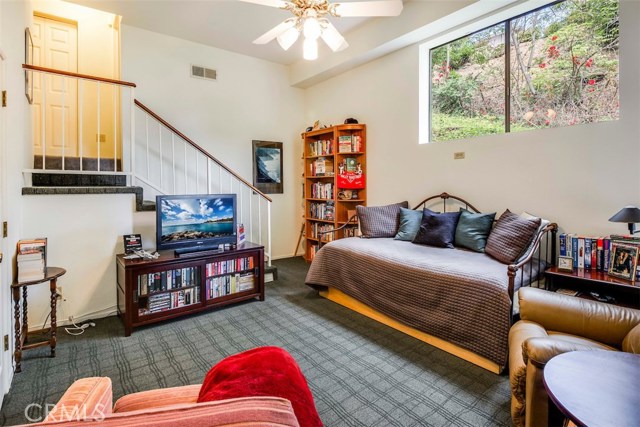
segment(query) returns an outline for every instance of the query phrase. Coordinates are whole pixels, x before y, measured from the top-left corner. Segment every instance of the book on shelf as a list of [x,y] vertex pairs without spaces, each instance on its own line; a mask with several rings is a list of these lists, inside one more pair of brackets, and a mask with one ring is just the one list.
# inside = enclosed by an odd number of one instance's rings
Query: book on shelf
[[560,294],[572,296],[577,296],[579,292],[570,289],[562,288],[557,288],[555,292]]
[[142,296],[154,293],[198,285],[199,275],[199,267],[188,267],[186,268],[175,269],[138,275],[137,282],[137,287],[138,295]]
[[341,135],[343,136],[339,136],[339,141],[338,152],[341,153],[349,153],[353,151],[352,148],[352,136],[350,135]]
[[17,244],[17,253],[16,257],[17,265],[17,282],[26,282],[44,279],[46,270],[47,261],[47,238],[35,238],[37,239],[20,240]]
[[329,140],[316,140],[318,141],[313,141],[309,143],[309,156],[333,155],[333,141]]
[[347,157],[349,158],[345,158],[345,168],[346,172],[356,172],[357,170],[357,159],[354,157]]

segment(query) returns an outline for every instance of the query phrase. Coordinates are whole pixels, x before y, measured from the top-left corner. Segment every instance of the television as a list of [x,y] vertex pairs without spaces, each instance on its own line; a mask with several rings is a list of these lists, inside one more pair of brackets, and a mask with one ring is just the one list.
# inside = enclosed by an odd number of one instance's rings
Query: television
[[236,194],[204,194],[202,195],[162,195],[156,196],[156,245],[158,250],[178,249],[182,252],[217,249],[220,244],[236,244]]

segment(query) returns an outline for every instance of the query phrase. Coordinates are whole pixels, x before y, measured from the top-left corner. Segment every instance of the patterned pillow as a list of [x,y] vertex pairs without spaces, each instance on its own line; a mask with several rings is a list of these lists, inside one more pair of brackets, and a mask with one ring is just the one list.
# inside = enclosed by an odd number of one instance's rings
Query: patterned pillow
[[495,226],[489,235],[485,249],[486,253],[502,263],[508,264],[517,260],[527,247],[539,227],[541,222],[540,218],[529,219],[523,218],[511,212],[507,209],[499,218]]
[[412,243],[415,243],[447,248],[454,248],[455,233],[457,224],[460,216],[460,212],[453,212],[437,213],[424,209],[422,220],[418,233]]
[[455,234],[455,245],[467,248],[477,252],[484,252],[488,237],[491,231],[493,223],[496,213],[482,214],[484,213],[473,213],[460,207],[460,217]]
[[408,201],[384,206],[368,207],[360,205],[356,206],[362,236],[368,238],[393,237],[398,233],[399,223],[400,208],[408,208]]

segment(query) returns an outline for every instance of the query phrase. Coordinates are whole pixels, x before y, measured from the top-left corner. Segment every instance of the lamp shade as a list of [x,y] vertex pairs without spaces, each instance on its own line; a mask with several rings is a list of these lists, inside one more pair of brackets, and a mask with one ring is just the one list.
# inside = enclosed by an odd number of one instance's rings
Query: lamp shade
[[623,208],[609,219],[610,222],[635,223],[640,223],[640,209],[634,206],[627,206]]

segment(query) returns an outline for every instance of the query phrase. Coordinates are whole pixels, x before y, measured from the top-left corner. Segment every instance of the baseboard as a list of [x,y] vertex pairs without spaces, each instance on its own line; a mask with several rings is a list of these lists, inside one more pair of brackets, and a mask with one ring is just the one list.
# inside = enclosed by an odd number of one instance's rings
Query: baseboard
[[[78,316],[73,315],[74,322],[77,324],[81,323],[87,320],[94,320],[102,318],[111,316],[117,314],[117,310],[116,306],[112,306],[104,309],[99,310],[95,312],[85,314]],[[58,327],[73,325],[73,323],[66,317],[64,318],[58,317],[58,318],[56,323]],[[40,331],[42,330],[42,323],[37,324],[29,326],[29,332]],[[49,323],[45,324],[45,329],[49,328]],[[61,309],[58,312],[58,316],[60,316]]]
[[401,323],[334,288],[330,287],[325,291],[320,291],[321,296],[372,319],[442,350],[476,365],[496,374],[500,374],[502,369],[498,364],[468,350],[436,337]]

